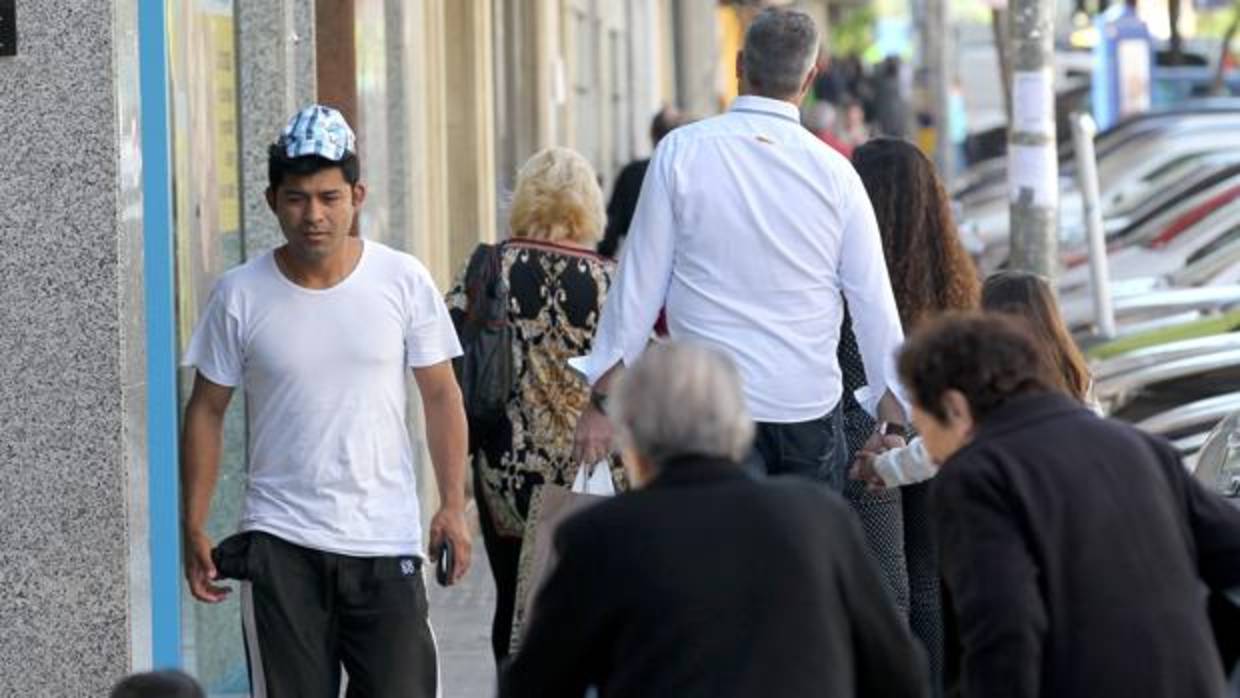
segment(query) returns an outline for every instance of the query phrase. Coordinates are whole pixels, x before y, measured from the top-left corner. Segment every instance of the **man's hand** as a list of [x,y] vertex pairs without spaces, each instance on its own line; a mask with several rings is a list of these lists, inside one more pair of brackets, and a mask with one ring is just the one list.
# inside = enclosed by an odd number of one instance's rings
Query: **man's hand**
[[861,453],[867,453],[877,455],[889,450],[903,447],[907,445],[906,441],[903,437],[892,434],[883,435],[876,430],[862,447]]
[[592,406],[587,406],[581,413],[576,426],[572,456],[575,463],[583,466],[590,467],[607,457],[612,452],[613,426],[609,417]]
[[431,561],[435,563],[439,562],[440,550],[445,539],[452,543],[454,567],[450,583],[454,584],[464,578],[470,567],[472,548],[472,539],[463,509],[458,507],[443,507],[434,516],[431,523],[429,541],[430,545],[429,554]]
[[224,601],[231,592],[231,588],[215,584],[218,575],[211,557],[212,542],[206,534],[201,532],[190,532],[185,535],[185,573],[191,593],[198,601],[215,604]]
[[888,486],[877,473],[874,467],[874,462],[878,455],[886,451],[907,446],[904,437],[892,434],[883,434],[876,430],[859,451],[850,471],[850,477],[865,483],[869,491],[876,491],[884,489]]
[[454,569],[450,583],[455,583],[464,577],[470,566],[472,540],[465,516],[468,430],[461,393],[450,362],[446,361],[431,366],[412,369],[420,392],[426,417],[426,432],[440,496],[440,509],[432,519],[429,536],[429,556],[432,562],[438,562],[442,545],[445,540],[450,541],[453,547]]
[[886,484],[876,471],[874,463],[879,454],[863,451],[858,454],[850,471],[850,476],[854,479],[865,483],[868,490],[872,492],[886,489]]

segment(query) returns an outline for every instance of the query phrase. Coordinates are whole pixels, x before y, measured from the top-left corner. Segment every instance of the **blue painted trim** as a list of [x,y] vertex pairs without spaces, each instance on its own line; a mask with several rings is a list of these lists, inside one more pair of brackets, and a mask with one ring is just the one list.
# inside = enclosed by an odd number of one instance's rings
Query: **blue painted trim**
[[177,352],[172,207],[167,46],[165,3],[161,0],[143,0],[138,3],[143,176],[144,265],[147,347],[149,499],[153,660],[155,667],[168,668],[181,666],[180,562],[178,462],[177,456],[178,436]]

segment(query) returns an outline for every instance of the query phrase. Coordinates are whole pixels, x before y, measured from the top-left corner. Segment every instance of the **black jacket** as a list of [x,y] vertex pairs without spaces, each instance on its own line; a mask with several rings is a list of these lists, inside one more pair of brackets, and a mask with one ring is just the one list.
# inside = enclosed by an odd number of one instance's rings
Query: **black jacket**
[[1206,612],[1207,587],[1222,589],[1240,584],[1240,511],[1189,477],[1171,445],[1118,422],[1101,419],[1066,396],[1042,395],[1019,398],[985,419],[974,440],[945,463],[934,486],[935,516],[946,578],[956,612],[963,651],[961,686],[964,698],[1213,698],[1224,695],[1224,676]]
[[685,458],[671,463],[649,487],[600,503],[565,521],[554,538],[560,561],[537,598],[526,638],[501,683],[501,696],[581,697],[589,684],[598,686],[604,698],[787,698],[872,696],[890,698],[928,695],[924,659],[887,596],[855,518],[841,498],[807,480],[753,480],[732,462]]
[[650,163],[650,159],[641,159],[629,163],[622,169],[617,178],[612,195],[607,207],[607,220],[604,238],[598,246],[598,253],[608,257],[617,257],[621,244],[627,235],[637,205],[647,169]]

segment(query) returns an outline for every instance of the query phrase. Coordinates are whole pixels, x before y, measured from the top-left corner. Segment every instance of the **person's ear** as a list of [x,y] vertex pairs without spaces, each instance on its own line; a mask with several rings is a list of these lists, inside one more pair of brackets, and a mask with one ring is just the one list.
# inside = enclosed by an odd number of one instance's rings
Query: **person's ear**
[[743,59],[744,51],[738,49],[735,60],[735,75],[738,81],[744,82],[744,76]]
[[970,404],[964,394],[958,390],[950,389],[944,393],[942,398],[944,411],[947,417],[947,423],[956,431],[962,434],[971,434],[974,427],[974,420]]
[[352,202],[354,207],[360,207],[366,198],[367,190],[365,185],[360,182],[351,186],[352,196]]
[[270,185],[265,191],[265,197],[269,207],[273,214],[277,212],[276,207],[276,191]]
[[809,72],[804,81],[801,87],[800,95],[801,99],[797,101],[802,101],[812,88],[815,81],[819,73],[819,69],[816,64]]

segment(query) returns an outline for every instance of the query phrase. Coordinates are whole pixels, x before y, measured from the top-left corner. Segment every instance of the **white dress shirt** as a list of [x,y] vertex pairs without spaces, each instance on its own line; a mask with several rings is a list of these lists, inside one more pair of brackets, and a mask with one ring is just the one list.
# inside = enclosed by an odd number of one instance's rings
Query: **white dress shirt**
[[848,161],[800,125],[798,108],[789,103],[755,96],[742,96],[722,115],[676,129],[661,141],[648,168],[617,273],[605,304],[591,355],[573,361],[592,384],[617,363],[632,364],[645,348],[661,308],[666,306],[670,337],[719,348],[737,363],[752,417],[757,421],[783,423],[807,421],[827,415],[840,401],[843,381],[836,355],[844,306],[840,296],[847,298],[865,367],[871,413],[887,388],[903,400],[894,369],[894,354],[903,338],[873,210],[862,182]]

